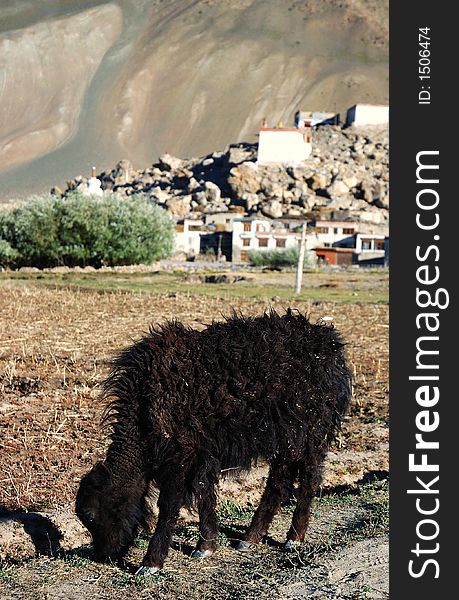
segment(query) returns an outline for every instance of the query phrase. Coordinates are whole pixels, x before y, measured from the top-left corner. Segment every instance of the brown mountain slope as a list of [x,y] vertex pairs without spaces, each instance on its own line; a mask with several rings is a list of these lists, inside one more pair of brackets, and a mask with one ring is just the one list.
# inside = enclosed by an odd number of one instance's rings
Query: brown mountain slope
[[87,173],[92,163],[101,168],[127,156],[137,167],[146,166],[164,151],[180,156],[202,155],[237,141],[254,141],[261,119],[266,115],[270,123],[291,122],[295,109],[343,111],[354,102],[388,102],[388,27],[387,0],[120,0],[116,2],[53,0],[21,0],[0,5],[0,180],[0,195],[5,197],[40,189],[81,172]]

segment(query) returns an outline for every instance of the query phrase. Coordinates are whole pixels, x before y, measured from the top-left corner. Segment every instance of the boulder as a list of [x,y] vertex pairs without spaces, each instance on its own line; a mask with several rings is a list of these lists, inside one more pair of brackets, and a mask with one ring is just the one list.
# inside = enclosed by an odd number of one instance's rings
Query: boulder
[[227,158],[228,162],[232,165],[238,165],[244,162],[255,158],[253,150],[251,150],[245,146],[241,146],[230,146],[227,153]]
[[160,204],[164,204],[171,196],[167,191],[162,189],[159,187],[154,187],[154,188],[150,190],[150,197]]
[[194,192],[192,196],[194,201],[200,206],[205,207],[208,205],[208,200],[206,192],[202,191],[198,191]]
[[270,200],[265,203],[264,202],[261,208],[262,213],[266,216],[273,218],[278,218],[282,217],[283,213],[283,206],[281,202],[277,200]]
[[268,198],[282,198],[285,189],[283,185],[278,180],[274,179],[263,178],[260,185],[262,193]]
[[354,175],[349,175],[351,176],[344,176],[342,179],[343,183],[350,189],[354,188],[358,185],[359,181]]
[[236,196],[241,196],[244,192],[251,193],[255,193],[259,192],[261,188],[260,183],[260,176],[256,164],[252,162],[245,162],[240,165],[231,169],[229,174],[228,183],[232,192]]
[[177,170],[181,168],[183,164],[183,160],[179,158],[173,156],[167,153],[165,153],[159,157],[159,166],[162,171],[172,171]]
[[291,206],[290,208],[289,206],[287,213],[286,213],[288,217],[295,218],[303,216],[304,212],[302,209],[296,206]]
[[374,198],[373,190],[373,186],[371,182],[370,181],[366,181],[361,184],[361,193],[364,200],[369,203],[373,202]]
[[196,191],[197,190],[201,187],[197,180],[193,177],[195,176],[191,176],[189,179],[188,186],[188,190],[192,191]]
[[210,181],[206,181],[204,185],[206,197],[209,202],[219,202],[221,198],[221,191],[219,187],[214,183]]
[[312,176],[308,182],[308,184],[312,190],[324,189],[328,186],[329,178],[324,174],[320,172],[315,172]]
[[127,159],[123,159],[118,162],[115,168],[114,180],[115,185],[124,185],[128,184],[132,182],[134,178],[134,170],[131,161]]
[[246,211],[250,212],[258,205],[259,201],[259,197],[257,194],[251,193],[246,193],[242,198]]
[[327,187],[327,192],[331,198],[343,196],[349,193],[349,188],[342,180],[336,179],[331,185]]
[[184,216],[191,212],[191,204],[192,196],[183,196],[181,197],[175,197],[169,198],[166,202],[166,206],[168,210],[172,215],[177,216]]

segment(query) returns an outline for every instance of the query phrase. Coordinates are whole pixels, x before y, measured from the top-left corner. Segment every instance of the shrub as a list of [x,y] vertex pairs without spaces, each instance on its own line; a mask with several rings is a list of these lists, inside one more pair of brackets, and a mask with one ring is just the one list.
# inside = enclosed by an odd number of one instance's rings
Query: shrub
[[103,265],[111,266],[150,262],[170,255],[173,249],[174,225],[166,211],[153,204],[147,197],[138,194],[124,199],[114,194],[108,194],[101,198],[86,196],[76,192],[64,198],[49,195],[32,198],[27,204],[0,215],[0,232],[3,239],[17,253],[14,262],[17,266],[51,267],[58,265],[99,267]]
[[59,257],[58,250],[57,223],[55,215],[55,196],[47,195],[42,197],[34,196],[26,203],[14,209],[2,212],[0,219],[1,236],[16,252],[15,261],[22,265],[39,266],[44,256],[49,264],[57,264]]
[[[249,259],[252,265],[257,266],[266,266],[275,269],[285,267],[292,267],[296,266],[298,262],[299,251],[297,247],[281,250],[253,251],[249,252]],[[307,263],[307,254],[305,257],[305,266]]]
[[18,252],[13,248],[11,246],[6,240],[0,238],[0,267],[8,267],[13,265],[18,257]]

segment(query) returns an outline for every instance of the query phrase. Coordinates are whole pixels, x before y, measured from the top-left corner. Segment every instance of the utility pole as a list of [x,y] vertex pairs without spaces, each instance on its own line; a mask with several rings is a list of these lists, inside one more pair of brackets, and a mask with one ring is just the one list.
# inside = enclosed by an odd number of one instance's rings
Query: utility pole
[[217,256],[217,260],[220,261],[222,256],[222,251],[221,247],[222,243],[222,234],[220,233],[218,237],[218,241]]
[[302,228],[302,232],[298,260],[296,276],[295,293],[299,294],[301,290],[304,263],[306,240],[306,222],[304,222]]

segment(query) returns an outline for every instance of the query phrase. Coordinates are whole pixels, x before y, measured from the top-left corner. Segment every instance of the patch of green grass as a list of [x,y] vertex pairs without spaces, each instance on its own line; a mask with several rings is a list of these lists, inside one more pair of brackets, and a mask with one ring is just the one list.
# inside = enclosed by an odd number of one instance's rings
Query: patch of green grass
[[[303,288],[300,294],[296,295],[293,290],[293,281],[279,273],[278,282],[273,283],[272,279],[264,280],[264,275],[247,273],[251,280],[234,284],[226,283],[218,284],[202,283],[187,279],[187,274],[182,272],[136,272],[96,271],[92,272],[70,271],[64,273],[47,271],[37,272],[22,272],[0,272],[0,282],[7,282],[18,285],[34,285],[54,288],[61,287],[82,290],[91,290],[104,292],[177,293],[226,298],[243,298],[261,300],[275,297],[285,301],[293,299],[311,301],[357,303],[388,303],[388,287],[379,281],[380,275],[365,273],[367,279],[373,277],[378,279],[378,285],[373,286],[355,285],[320,286],[308,284],[307,275],[303,281]],[[328,280],[333,276],[327,273],[322,276]]]
[[324,555],[345,547],[357,541],[386,534],[389,530],[389,489],[387,479],[364,484],[355,490],[350,490],[346,493],[329,495],[315,500],[316,509],[314,511],[315,516],[320,513],[320,506],[352,507],[357,510],[359,516],[352,522],[344,527],[338,529],[328,536],[324,536],[318,541],[301,545],[289,554],[285,554],[285,566],[300,568],[312,563],[316,559]]
[[66,563],[72,567],[77,568],[85,568],[91,564],[92,564],[92,561],[85,557],[77,554],[73,554],[70,556],[68,556],[64,559]]
[[355,504],[355,495],[350,494],[343,494],[332,493],[322,496],[318,497],[314,499],[313,505],[317,507],[324,506],[337,506],[335,507],[344,506],[349,506]]
[[141,537],[137,537],[134,541],[134,544],[133,542],[134,547],[144,550],[146,550],[148,546],[149,542],[149,540]]
[[17,578],[15,566],[13,564],[5,563],[0,563],[0,581],[6,583],[11,584],[15,583]]
[[169,582],[174,582],[176,579],[176,575],[168,570],[162,570],[150,575],[136,575],[123,572],[116,573],[111,579],[111,584],[113,588],[118,589],[133,587],[140,589],[147,588],[152,584],[155,584]]
[[362,537],[372,537],[376,535],[389,532],[389,491],[388,480],[368,484],[363,487],[363,491],[360,497],[362,505],[366,512],[365,516],[361,521],[360,525]]
[[119,572],[111,578],[111,585],[115,588],[119,589],[131,586],[134,581],[134,576],[128,573],[123,572]]
[[230,500],[224,499],[220,501],[218,508],[218,514],[220,518],[224,519],[240,521],[241,520],[247,520],[253,515],[253,511],[243,507],[240,505]]
[[199,538],[199,530],[197,524],[188,524],[181,527],[176,527],[176,533],[180,538],[180,542],[193,546],[196,544]]
[[217,541],[219,547],[229,547],[231,544],[231,540],[226,534],[221,531],[219,531]]

